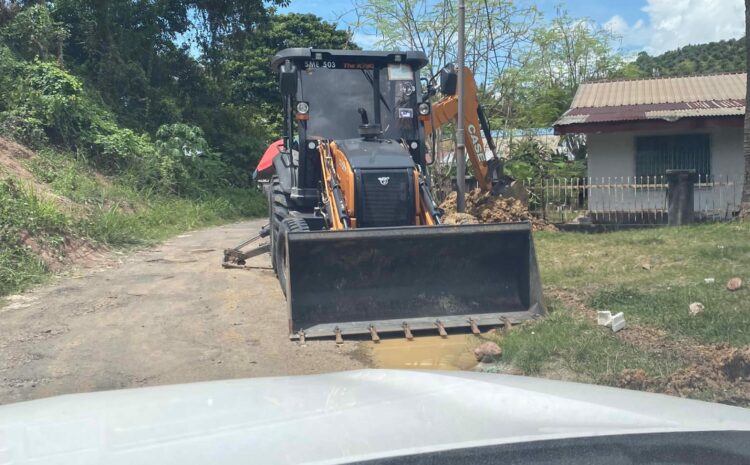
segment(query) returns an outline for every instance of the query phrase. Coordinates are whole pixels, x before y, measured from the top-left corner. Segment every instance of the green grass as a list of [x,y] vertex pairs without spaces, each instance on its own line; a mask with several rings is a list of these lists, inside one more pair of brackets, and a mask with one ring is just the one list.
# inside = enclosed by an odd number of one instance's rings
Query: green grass
[[[590,293],[588,304],[596,310],[624,311],[628,318],[665,329],[677,335],[690,337],[702,342],[724,342],[740,345],[750,344],[750,294],[747,288],[734,292],[726,291],[725,284],[731,277],[739,276],[747,283],[750,278],[750,223],[734,222],[676,228],[664,228],[594,235],[539,233],[537,241],[544,284],[549,288],[584,289]],[[688,307],[693,302],[702,302],[707,310],[695,317],[689,314]]]
[[[544,285],[557,287],[620,286],[647,287],[677,285],[689,286],[703,284],[705,278],[714,277],[718,284],[750,269],[750,223],[726,223],[675,228],[661,228],[590,235],[571,233],[540,233],[535,235]],[[643,269],[644,264],[650,265],[650,270]]]
[[128,248],[147,245],[191,229],[219,224],[238,219],[266,215],[265,197],[252,189],[224,189],[195,198],[185,198],[132,189],[126,179],[107,179],[96,175],[82,162],[69,155],[48,150],[29,160],[27,166],[44,189],[34,189],[31,183],[5,177],[0,172],[0,296],[18,292],[34,284],[43,282],[49,274],[47,266],[30,248],[19,241],[22,236],[31,235],[36,243],[54,251],[66,236],[74,236],[114,248]]
[[[614,376],[626,369],[641,369],[653,377],[663,377],[690,363],[685,353],[666,353],[662,348],[648,346],[649,340],[623,337],[597,325],[583,314],[601,310],[624,313],[628,324],[657,327],[665,331],[668,339],[679,344],[727,343],[737,346],[750,345],[750,222],[733,222],[688,227],[651,229],[592,235],[546,232],[534,234],[545,293],[578,296],[585,309],[569,301],[571,308],[557,301],[547,302],[552,311],[549,317],[540,322],[522,326],[500,339],[504,360],[528,374],[611,384]],[[726,282],[736,275],[743,279],[746,287],[734,293],[725,289]],[[705,312],[691,317],[688,307],[693,301],[705,304]],[[706,283],[705,278],[713,278],[713,283]]]
[[587,320],[577,319],[567,308],[555,306],[550,316],[541,322],[516,328],[502,339],[503,359],[530,375],[542,374],[546,371],[555,371],[564,370],[562,377],[588,382],[605,383],[624,369],[642,369],[651,376],[662,376],[682,366],[680,358],[642,350],[613,337],[609,329],[594,325]]
[[[674,335],[689,337],[701,342],[712,343],[728,343],[741,346],[750,344],[750,297],[746,291],[729,292],[724,288],[725,280],[712,284],[703,283],[690,286],[667,286],[660,289],[656,286],[643,289],[633,287],[623,286],[612,289],[600,289],[590,298],[593,308],[610,310],[614,313],[621,312],[640,322],[669,330]],[[707,309],[694,317],[689,314],[688,307],[691,302],[702,302]]]

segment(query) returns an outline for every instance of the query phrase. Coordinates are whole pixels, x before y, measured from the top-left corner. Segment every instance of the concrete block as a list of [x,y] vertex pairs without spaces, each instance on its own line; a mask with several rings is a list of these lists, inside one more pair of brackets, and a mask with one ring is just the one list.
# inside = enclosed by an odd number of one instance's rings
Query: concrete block
[[623,312],[620,312],[613,316],[611,320],[611,327],[613,331],[613,332],[617,332],[626,327],[626,323],[625,321]]
[[597,319],[598,325],[605,326],[610,326],[612,318],[612,315],[610,311],[598,311],[597,314]]

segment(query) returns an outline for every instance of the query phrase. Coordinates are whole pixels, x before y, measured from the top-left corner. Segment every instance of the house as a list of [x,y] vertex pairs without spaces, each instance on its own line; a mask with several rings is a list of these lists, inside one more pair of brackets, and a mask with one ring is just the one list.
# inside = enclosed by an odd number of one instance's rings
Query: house
[[[578,89],[570,108],[554,125],[556,135],[585,134],[587,142],[590,210],[607,209],[620,211],[661,210],[665,208],[665,191],[664,176],[669,169],[694,169],[700,176],[695,198],[697,211],[728,216],[739,208],[744,169],[743,146],[743,122],[745,110],[746,77],[744,73],[685,77],[593,82],[582,84]],[[639,186],[643,195],[638,195]]]

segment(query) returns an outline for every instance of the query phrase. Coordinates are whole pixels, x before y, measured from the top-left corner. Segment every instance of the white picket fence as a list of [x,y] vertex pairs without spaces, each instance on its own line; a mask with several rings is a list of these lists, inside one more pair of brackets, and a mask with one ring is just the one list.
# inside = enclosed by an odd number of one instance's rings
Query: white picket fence
[[[530,195],[530,208],[538,215],[552,222],[568,222],[580,218],[587,218],[596,223],[639,224],[659,224],[667,222],[667,181],[665,176],[641,176],[591,178],[593,177],[545,179],[541,182],[527,185]],[[733,218],[740,209],[743,180],[742,175],[699,175],[695,188],[694,205],[697,221],[720,221]]]

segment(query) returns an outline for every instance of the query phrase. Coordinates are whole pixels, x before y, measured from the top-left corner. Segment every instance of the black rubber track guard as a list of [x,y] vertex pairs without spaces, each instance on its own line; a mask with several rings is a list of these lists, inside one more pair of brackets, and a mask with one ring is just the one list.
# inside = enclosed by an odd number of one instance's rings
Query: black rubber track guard
[[402,332],[405,322],[413,330],[436,330],[438,321],[446,328],[469,327],[472,319],[478,326],[503,324],[506,318],[513,323],[545,315],[541,285],[530,225],[526,223],[424,226],[334,231],[292,232],[287,235],[287,295],[291,337],[298,337],[301,331],[307,337],[333,337],[337,328],[342,335],[367,334],[373,326],[378,333]]

